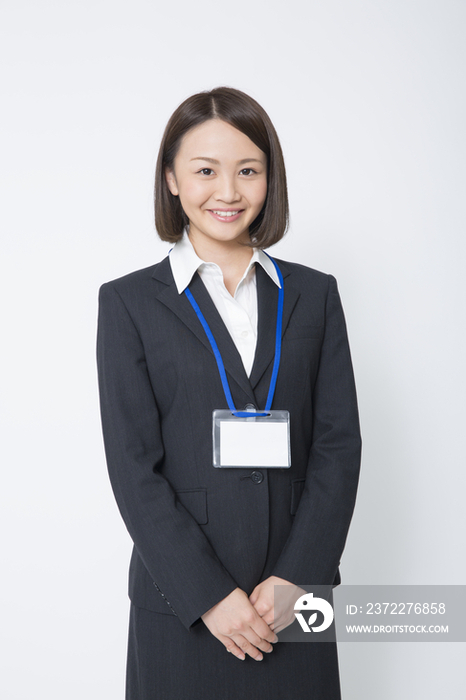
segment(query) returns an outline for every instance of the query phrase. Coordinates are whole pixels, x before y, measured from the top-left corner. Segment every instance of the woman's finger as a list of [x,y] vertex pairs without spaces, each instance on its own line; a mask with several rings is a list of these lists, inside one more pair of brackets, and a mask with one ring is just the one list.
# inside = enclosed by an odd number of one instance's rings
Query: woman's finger
[[235,643],[244,653],[249,655],[252,658],[257,661],[261,661],[263,657],[261,650],[254,644],[250,642],[247,638],[241,635],[236,635],[232,638]]
[[[277,639],[276,635],[267,622],[266,618],[262,618],[259,615],[251,624],[251,631],[257,636],[258,640],[266,641],[270,643],[275,643]],[[255,643],[249,633],[245,635],[251,641]]]
[[241,660],[245,660],[245,654],[235,643],[232,638],[221,635],[218,638],[224,645],[227,651]]
[[[255,647],[259,650],[268,653],[270,653],[273,649],[271,642],[260,637],[257,634],[252,628],[250,631],[243,633],[243,636]],[[274,639],[277,639],[275,633],[274,635]]]
[[283,620],[280,620],[274,628],[274,632],[277,633],[281,631],[293,623],[295,619],[294,616]]

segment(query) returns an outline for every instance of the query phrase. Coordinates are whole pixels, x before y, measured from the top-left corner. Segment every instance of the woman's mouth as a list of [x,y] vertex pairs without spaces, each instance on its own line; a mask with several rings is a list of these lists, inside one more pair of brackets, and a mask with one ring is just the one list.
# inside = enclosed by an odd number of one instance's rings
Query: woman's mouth
[[221,221],[225,223],[230,223],[237,220],[244,210],[240,209],[231,209],[227,210],[221,209],[216,210],[208,210],[211,215],[217,220]]

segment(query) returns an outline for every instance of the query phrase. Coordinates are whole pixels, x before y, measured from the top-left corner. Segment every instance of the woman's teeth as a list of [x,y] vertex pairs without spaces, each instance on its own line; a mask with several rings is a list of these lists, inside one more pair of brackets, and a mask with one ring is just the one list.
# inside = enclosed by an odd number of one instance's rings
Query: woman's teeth
[[226,211],[228,212],[222,211],[212,210],[214,214],[224,217],[229,217],[234,216],[238,214],[240,210],[234,211]]

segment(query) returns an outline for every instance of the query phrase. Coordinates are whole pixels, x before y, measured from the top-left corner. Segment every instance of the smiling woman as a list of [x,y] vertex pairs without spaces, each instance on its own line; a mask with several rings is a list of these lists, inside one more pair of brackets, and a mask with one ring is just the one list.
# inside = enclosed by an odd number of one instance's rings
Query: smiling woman
[[[156,167],[155,218],[159,237],[176,245],[162,262],[103,285],[100,292],[98,359],[102,420],[109,473],[118,505],[134,543],[129,584],[131,603],[126,700],[233,700],[263,697],[269,700],[340,700],[336,643],[280,643],[280,632],[294,621],[293,606],[302,593],[299,585],[338,585],[339,565],[355,503],[361,447],[354,381],[343,313],[334,277],[300,265],[274,260],[263,251],[284,236],[288,218],[285,168],[279,141],[269,117],[251,97],[230,88],[220,88],[190,97],[175,111],[165,130]],[[221,455],[224,448],[218,414],[226,414],[236,433],[235,462],[219,459],[211,437],[219,427]],[[275,460],[275,452],[260,437],[265,426],[269,440],[286,459]],[[286,592],[275,601],[275,586]]]
[[[247,170],[241,169],[244,177],[249,177],[244,173],[263,179],[254,174],[260,165],[261,175],[266,177],[266,198],[265,205],[250,224],[249,233],[258,248],[267,248],[282,238],[288,224],[288,206],[285,168],[281,147],[274,127],[267,114],[257,102],[244,93],[228,88],[218,88],[208,93],[200,93],[189,98],[174,112],[167,125],[160,148],[156,169],[155,194],[155,220],[157,231],[162,239],[173,243],[180,240],[184,228],[190,222],[180,201],[172,190],[166,179],[166,173],[174,173],[176,159],[189,137],[194,135],[195,129],[203,126],[203,136],[210,139],[204,146],[222,149],[222,136],[231,137],[239,148],[234,154],[230,148],[229,163],[222,163],[209,151],[193,151],[189,158],[198,158],[199,169],[206,176],[208,172],[215,177],[216,169],[210,167],[220,165],[225,176],[227,167],[251,166]],[[215,121],[215,130],[211,130],[206,125],[207,121]],[[203,146],[202,142],[194,143],[190,137],[190,145]],[[235,210],[231,205],[224,208]],[[241,157],[244,152],[244,163]]]
[[[172,195],[179,197],[182,208],[189,221],[189,237],[194,248],[201,259],[206,260],[230,254],[237,258],[237,275],[226,284],[227,289],[233,294],[252,253],[250,246],[250,228],[261,212],[267,195],[267,156],[247,136],[229,124],[219,119],[212,119],[190,130],[183,138],[171,169],[166,166],[165,173],[168,187]],[[243,250],[238,246],[239,242],[244,245]]]

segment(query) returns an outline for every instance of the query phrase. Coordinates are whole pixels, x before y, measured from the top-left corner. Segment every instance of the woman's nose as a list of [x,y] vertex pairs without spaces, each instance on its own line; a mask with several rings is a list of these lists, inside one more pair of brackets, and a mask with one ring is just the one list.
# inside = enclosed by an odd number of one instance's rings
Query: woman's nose
[[215,194],[215,198],[219,201],[227,203],[238,201],[241,197],[237,190],[235,177],[224,176],[220,178],[219,177],[217,190]]

